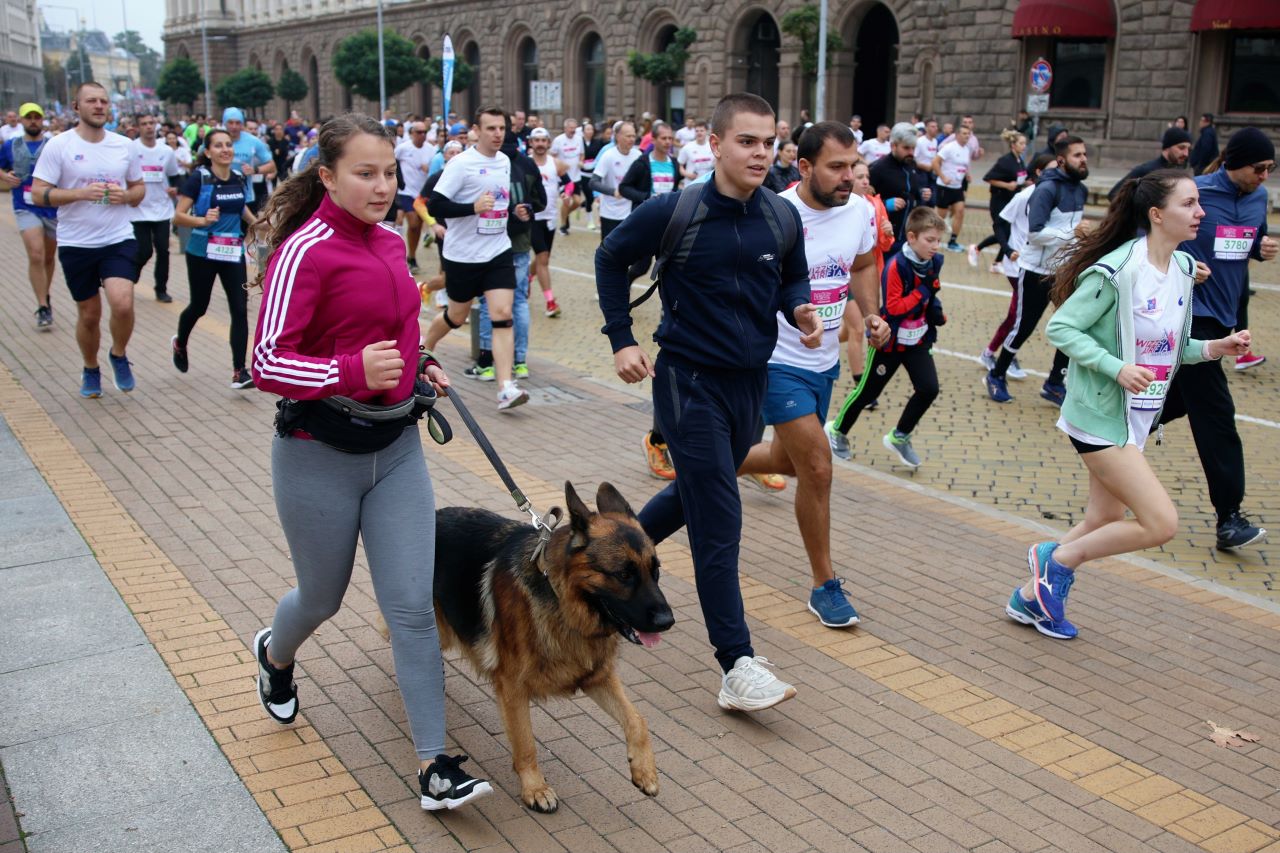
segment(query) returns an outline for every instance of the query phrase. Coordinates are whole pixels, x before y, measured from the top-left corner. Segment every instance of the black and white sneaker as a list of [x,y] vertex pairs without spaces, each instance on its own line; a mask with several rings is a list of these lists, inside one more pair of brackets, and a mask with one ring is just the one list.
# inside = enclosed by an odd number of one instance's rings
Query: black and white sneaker
[[1217,537],[1216,546],[1218,550],[1232,550],[1253,544],[1265,538],[1267,533],[1265,529],[1252,524],[1246,515],[1237,510],[1224,519],[1220,520],[1216,530]]
[[298,714],[297,688],[293,680],[294,663],[279,670],[268,661],[267,651],[272,629],[267,627],[259,631],[254,640],[254,648],[259,666],[259,673],[256,680],[258,696],[263,707],[271,718],[282,724],[291,724]]
[[489,781],[474,778],[461,769],[460,765],[469,759],[467,755],[449,756],[440,754],[426,770],[420,770],[418,776],[421,792],[421,807],[425,810],[455,809],[475,799],[493,793]]

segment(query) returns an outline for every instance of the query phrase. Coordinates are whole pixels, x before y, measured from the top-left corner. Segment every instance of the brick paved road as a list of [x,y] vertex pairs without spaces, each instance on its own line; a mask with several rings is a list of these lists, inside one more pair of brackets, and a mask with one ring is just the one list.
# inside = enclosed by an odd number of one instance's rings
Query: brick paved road
[[[254,711],[247,652],[226,641],[226,628],[246,644],[291,582],[291,567],[274,513],[267,463],[272,400],[228,389],[225,316],[217,305],[191,341],[192,372],[180,377],[168,364],[167,342],[187,288],[178,263],[172,307],[140,299],[134,360],[139,390],[82,402],[65,288],[55,281],[58,330],[43,336],[31,329],[26,283],[13,272],[0,285],[0,396],[28,450],[51,481],[107,568],[119,537],[170,572],[163,584],[139,583],[132,550],[116,555],[117,585],[133,583],[126,596],[268,816],[294,849],[381,849],[405,841],[420,850],[1082,850],[1280,850],[1280,736],[1277,608],[1116,560],[1093,566],[1072,597],[1083,638],[1055,644],[1002,618],[1003,600],[1024,572],[1028,522],[984,507],[982,473],[995,466],[976,437],[989,415],[981,408],[924,437],[927,454],[947,441],[947,477],[924,470],[920,486],[952,480],[980,497],[967,503],[878,471],[840,467],[833,514],[852,523],[835,532],[833,545],[865,622],[851,633],[823,630],[804,611],[806,572],[789,498],[747,491],[742,573],[756,644],[801,689],[797,700],[752,718],[720,713],[687,551],[680,537],[663,547],[664,585],[680,623],[656,650],[624,649],[622,677],[653,731],[663,792],[648,801],[628,783],[623,742],[610,721],[584,699],[551,702],[533,714],[541,761],[564,806],[552,817],[523,811],[490,691],[461,664],[446,664],[450,737],[495,781],[496,795],[440,819],[421,814],[404,773],[414,760],[387,646],[372,627],[375,605],[363,566],[341,611],[300,654],[304,723],[296,733],[275,733]],[[507,416],[473,405],[527,493],[542,508],[556,501],[565,478],[587,489],[607,478],[637,504],[655,490],[634,449],[648,419],[644,400],[600,376],[600,343],[586,280],[560,278],[568,318],[537,323],[538,346],[530,383],[541,403]],[[508,502],[482,455],[464,438],[429,454],[440,504],[478,504],[507,512]],[[1031,478],[1054,481],[1064,507],[1077,474],[1028,426],[1023,446],[997,455],[1011,495]],[[1263,742],[1230,752],[1207,742],[1204,719],[1255,729]],[[174,601],[200,611],[220,642],[203,657],[178,638],[202,629],[173,614]],[[942,359],[950,409],[977,384],[976,368]],[[23,269],[21,249],[6,213],[0,215],[0,258],[12,272]],[[999,300],[975,294],[954,299],[953,315],[999,312]],[[586,239],[573,237],[560,262],[583,266]],[[443,360],[456,376],[465,363],[461,342],[444,347]],[[1031,424],[1049,420],[1029,399],[1013,409]],[[882,423],[873,420],[859,437],[869,448]],[[127,537],[97,519],[129,524]],[[883,470],[878,452],[859,456]]]

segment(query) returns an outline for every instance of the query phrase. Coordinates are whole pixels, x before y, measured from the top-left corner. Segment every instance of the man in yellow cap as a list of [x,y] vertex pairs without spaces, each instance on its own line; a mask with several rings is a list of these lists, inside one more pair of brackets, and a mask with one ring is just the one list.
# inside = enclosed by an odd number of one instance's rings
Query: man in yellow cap
[[32,176],[46,141],[43,124],[44,110],[36,103],[24,103],[19,110],[21,117],[20,133],[5,140],[0,146],[0,187],[11,189],[15,217],[28,259],[28,275],[37,304],[35,315],[37,329],[48,332],[53,322],[50,299],[50,287],[56,263],[56,234],[57,212],[55,208],[35,206],[31,201]]

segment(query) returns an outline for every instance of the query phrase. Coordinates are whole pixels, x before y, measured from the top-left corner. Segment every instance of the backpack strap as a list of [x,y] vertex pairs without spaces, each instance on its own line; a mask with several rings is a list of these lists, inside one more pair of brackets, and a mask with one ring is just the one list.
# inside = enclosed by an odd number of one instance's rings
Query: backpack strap
[[654,262],[651,273],[652,284],[643,294],[630,302],[628,309],[632,310],[651,297],[659,285],[662,270],[678,254],[687,259],[698,229],[693,226],[696,218],[699,223],[706,218],[706,208],[701,202],[705,184],[688,186],[677,194],[675,208],[662,236],[659,253]]
[[758,190],[762,197],[762,207],[766,212],[766,220],[775,238],[779,251],[779,265],[795,245],[798,235],[792,206],[772,191],[762,186]]

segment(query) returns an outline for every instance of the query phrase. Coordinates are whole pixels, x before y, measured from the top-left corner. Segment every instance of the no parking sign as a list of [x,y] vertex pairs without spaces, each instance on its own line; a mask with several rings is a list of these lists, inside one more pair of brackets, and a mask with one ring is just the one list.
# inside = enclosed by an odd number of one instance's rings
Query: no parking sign
[[1050,63],[1042,57],[1032,63],[1029,77],[1031,90],[1035,93],[1040,94],[1047,93],[1052,83],[1053,73]]

